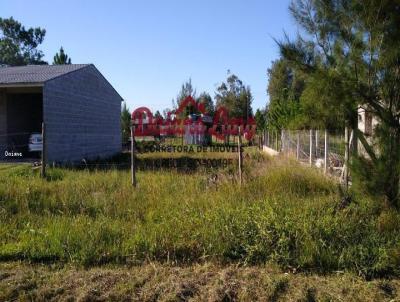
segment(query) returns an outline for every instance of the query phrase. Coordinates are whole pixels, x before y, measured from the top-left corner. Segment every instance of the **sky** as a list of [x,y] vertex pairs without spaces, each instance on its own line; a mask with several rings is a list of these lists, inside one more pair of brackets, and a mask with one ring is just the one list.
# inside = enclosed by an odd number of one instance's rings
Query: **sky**
[[290,0],[190,0],[92,1],[72,0],[68,1],[50,0],[29,1],[23,0],[0,0],[0,16],[4,18],[12,16],[26,27],[41,27],[47,30],[43,44],[39,47],[45,54],[44,59],[51,64],[56,53],[62,45],[74,64],[93,63],[121,95],[131,110],[144,105],[155,111],[172,107],[172,101],[178,93],[183,82],[190,78],[198,94],[204,91],[213,96],[218,85],[226,79],[228,70],[237,75],[245,84],[250,86],[253,94],[253,109],[264,108],[268,100],[266,88],[268,82],[267,71],[273,61],[279,57],[279,51],[274,38],[282,39],[285,31],[291,38],[297,33],[298,29],[288,10]]

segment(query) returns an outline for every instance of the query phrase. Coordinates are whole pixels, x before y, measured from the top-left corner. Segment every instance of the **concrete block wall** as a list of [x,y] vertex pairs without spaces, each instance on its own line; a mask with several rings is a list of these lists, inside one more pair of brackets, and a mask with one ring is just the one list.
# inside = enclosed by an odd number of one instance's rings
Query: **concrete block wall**
[[0,158],[4,158],[4,152],[6,151],[7,145],[7,135],[6,137],[7,131],[7,105],[6,96],[5,92],[0,91]]
[[121,109],[121,98],[113,88],[92,64],[83,68],[52,80],[45,83],[43,90],[43,114],[46,125],[48,162],[75,162],[84,159],[94,159],[98,157],[109,157],[122,151],[121,142],[120,117]]

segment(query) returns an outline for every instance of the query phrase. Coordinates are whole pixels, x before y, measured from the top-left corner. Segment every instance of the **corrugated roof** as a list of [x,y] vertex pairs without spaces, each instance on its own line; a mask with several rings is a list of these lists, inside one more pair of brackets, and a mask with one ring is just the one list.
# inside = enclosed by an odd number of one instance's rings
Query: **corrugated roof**
[[13,67],[0,67],[0,84],[18,84],[39,83],[43,83],[47,81],[55,78],[62,75],[72,72],[90,65],[88,64],[70,64],[68,65],[33,65]]

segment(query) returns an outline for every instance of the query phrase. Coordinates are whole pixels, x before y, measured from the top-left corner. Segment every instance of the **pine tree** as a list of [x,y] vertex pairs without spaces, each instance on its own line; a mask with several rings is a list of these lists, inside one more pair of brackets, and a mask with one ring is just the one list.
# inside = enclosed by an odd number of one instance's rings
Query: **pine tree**
[[71,64],[71,58],[69,58],[67,54],[64,51],[63,47],[61,47],[59,53],[57,53],[54,57],[53,61],[53,65],[60,65]]
[[204,93],[201,93],[197,100],[198,103],[203,105],[208,115],[213,116],[215,111],[214,104],[212,98],[207,92],[202,92]]
[[124,102],[122,107],[121,114],[121,127],[122,141],[123,145],[127,145],[129,143],[129,139],[131,134],[130,126],[131,128],[131,113],[129,112],[129,108],[127,107],[126,102]]
[[[278,43],[283,57],[309,75],[314,81],[315,94],[342,112],[347,126],[353,129],[368,154],[368,158],[353,158],[353,175],[355,180],[366,185],[370,192],[383,194],[390,205],[400,207],[399,198],[400,166],[400,4],[396,1],[368,0],[297,0],[292,2],[290,9],[295,19],[306,34],[294,42],[287,39]],[[366,108],[378,119],[379,124],[373,134],[372,142],[368,142],[364,135],[357,128],[357,109],[360,105]],[[354,163],[361,163],[362,170],[356,168],[361,166]]]
[[38,46],[43,42],[46,32],[46,30],[39,27],[26,29],[22,24],[11,17],[7,19],[0,18],[0,66],[3,65],[17,66],[31,64],[46,64],[48,63],[42,60],[44,55],[42,51],[38,50]]

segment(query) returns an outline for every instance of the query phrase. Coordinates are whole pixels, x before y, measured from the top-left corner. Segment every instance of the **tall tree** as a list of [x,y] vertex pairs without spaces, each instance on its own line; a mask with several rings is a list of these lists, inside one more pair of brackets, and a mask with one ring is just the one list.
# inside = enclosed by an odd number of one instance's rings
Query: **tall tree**
[[180,103],[187,97],[190,96],[196,99],[196,89],[193,87],[191,78],[190,78],[185,82],[183,83],[179,92],[176,98],[176,104],[179,108]]
[[162,116],[159,110],[157,110],[154,115],[154,118],[157,119],[162,118]]
[[[296,21],[303,29],[306,35],[298,38],[295,42],[288,40],[279,43],[282,56],[314,79],[314,95],[319,95],[321,99],[342,111],[347,125],[355,130],[370,158],[360,158],[354,162],[363,162],[362,169],[357,169],[357,165],[353,165],[353,171],[357,181],[362,181],[371,192],[383,194],[389,204],[399,208],[400,170],[400,7],[398,1],[380,0],[297,0],[292,2],[290,9]],[[357,128],[357,110],[358,106],[363,106],[377,117],[379,124],[374,132],[372,141],[368,142],[364,135]]]
[[300,72],[290,66],[287,60],[281,58],[273,62],[271,68],[268,69],[268,76],[269,80],[267,90],[269,96],[268,113],[268,127],[277,130],[291,128],[300,128],[304,126],[298,121],[301,120],[300,97],[304,88],[304,80]]
[[[173,105],[174,109],[178,109],[182,102],[182,101],[186,99],[189,96],[193,97],[193,99],[196,99],[196,91],[193,87],[192,82],[190,77],[189,80],[183,83],[179,92],[176,98],[176,100],[173,100]],[[194,108],[191,107],[193,106],[188,106],[184,112],[183,111],[183,115],[187,116],[187,115],[192,113],[196,113]]]
[[67,54],[64,51],[63,47],[61,47],[58,54],[57,52],[53,59],[53,65],[60,65],[71,64],[71,58],[69,58]]
[[228,110],[230,117],[238,118],[242,118],[246,120],[253,115],[252,108],[252,104],[253,98],[250,87],[243,84],[243,83],[236,75],[232,74],[228,70],[228,76],[226,82],[221,83],[221,85],[217,87],[216,95],[215,96],[216,102],[216,106],[224,106]]
[[122,141],[124,145],[127,145],[129,143],[129,139],[131,134],[130,126],[131,128],[131,114],[128,107],[127,106],[126,102],[124,100],[121,112],[121,125]]
[[212,98],[207,92],[202,92],[204,93],[201,93],[197,100],[198,103],[203,105],[208,115],[213,116],[215,111],[214,104]]
[[266,111],[264,110],[257,109],[256,114],[255,112],[255,117],[257,129],[257,131],[261,131],[265,129],[266,127]]
[[292,65],[286,58],[281,58],[273,62],[271,67],[268,71],[269,82],[267,90],[269,95],[268,114],[268,126],[272,129],[303,129],[308,128],[319,129],[343,129],[344,125],[344,120],[343,113],[327,99],[322,98],[324,94],[319,91],[320,89],[324,90],[329,88],[323,86],[318,80],[309,76],[300,69]]
[[39,27],[26,29],[20,22],[18,22],[11,17],[7,19],[0,18],[0,65],[20,66],[30,64],[48,64],[42,60],[44,54],[36,48],[43,42],[46,32],[46,30]]

